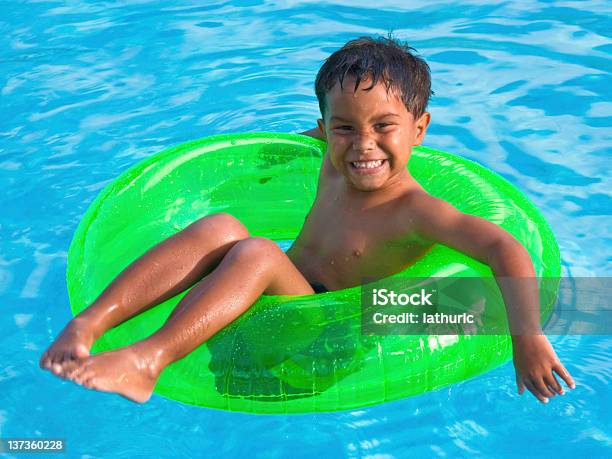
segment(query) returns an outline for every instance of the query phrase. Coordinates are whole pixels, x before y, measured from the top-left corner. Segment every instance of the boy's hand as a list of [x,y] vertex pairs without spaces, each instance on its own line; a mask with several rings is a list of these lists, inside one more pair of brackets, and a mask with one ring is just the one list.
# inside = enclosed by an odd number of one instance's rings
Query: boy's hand
[[519,396],[527,388],[539,400],[544,403],[548,403],[548,398],[558,394],[563,395],[564,391],[552,371],[557,373],[571,389],[575,389],[575,384],[570,374],[560,362],[546,336],[542,335],[530,335],[526,336],[513,336],[513,345],[514,363]]

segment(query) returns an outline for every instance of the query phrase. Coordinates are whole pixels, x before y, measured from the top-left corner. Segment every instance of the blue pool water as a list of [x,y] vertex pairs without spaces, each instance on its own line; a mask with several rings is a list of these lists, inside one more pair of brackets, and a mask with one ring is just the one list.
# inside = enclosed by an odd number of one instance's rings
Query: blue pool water
[[259,416],[216,411],[188,406],[156,396],[141,407],[114,395],[91,392],[58,379],[36,367],[40,355],[71,317],[65,286],[66,253],[73,233],[88,205],[105,185],[135,162],[169,146],[212,134],[247,131],[294,132],[314,127],[318,112],[312,84],[322,60],[346,41],[360,35],[393,32],[419,50],[431,65],[435,95],[431,102],[432,125],[424,144],[468,156],[500,173],[525,192],[543,212],[558,237],[565,276],[611,276],[611,97],[612,9],[608,1],[509,1],[492,4],[483,0],[445,2],[388,0],[316,2],[312,0],[193,2],[133,1],[129,2],[51,1],[0,2],[0,181],[2,189],[0,228],[0,437],[53,437],[66,439],[68,457],[429,457],[608,457],[612,454],[611,401],[612,357],[610,336],[553,336],[550,341],[578,384],[574,391],[543,406],[528,394],[517,396],[512,364],[443,390],[360,410],[295,416]]

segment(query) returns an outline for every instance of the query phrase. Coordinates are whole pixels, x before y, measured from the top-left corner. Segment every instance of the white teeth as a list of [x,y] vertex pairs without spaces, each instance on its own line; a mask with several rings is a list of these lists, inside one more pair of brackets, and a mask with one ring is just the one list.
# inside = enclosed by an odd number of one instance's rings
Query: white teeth
[[351,163],[354,167],[367,169],[374,168],[381,166],[383,162],[383,160],[376,160],[374,161],[355,161]]

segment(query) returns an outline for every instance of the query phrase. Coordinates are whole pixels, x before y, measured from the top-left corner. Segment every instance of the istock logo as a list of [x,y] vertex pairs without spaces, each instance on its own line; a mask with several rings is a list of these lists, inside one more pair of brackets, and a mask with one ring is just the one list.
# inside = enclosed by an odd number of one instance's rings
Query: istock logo
[[403,293],[397,294],[395,291],[386,289],[373,289],[372,294],[372,304],[381,306],[390,305],[399,305],[406,306],[404,305],[421,306],[431,306],[433,305],[430,299],[433,294],[437,290],[432,290],[427,293],[425,289],[421,289],[420,292],[411,294]]

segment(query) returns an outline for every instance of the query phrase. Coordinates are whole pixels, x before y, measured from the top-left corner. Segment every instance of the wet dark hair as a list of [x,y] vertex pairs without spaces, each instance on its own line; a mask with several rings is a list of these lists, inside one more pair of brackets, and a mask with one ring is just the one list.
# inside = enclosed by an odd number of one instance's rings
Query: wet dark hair
[[315,83],[315,90],[322,117],[325,117],[326,104],[325,96],[338,81],[343,89],[343,82],[347,76],[355,78],[355,92],[362,80],[372,76],[372,85],[365,90],[371,90],[380,79],[386,87],[387,91],[393,91],[403,102],[408,110],[416,118],[420,117],[425,111],[431,94],[431,80],[429,66],[421,57],[417,57],[415,49],[389,35],[387,37],[374,38],[365,36],[349,41],[341,48],[328,57],[318,72]]

